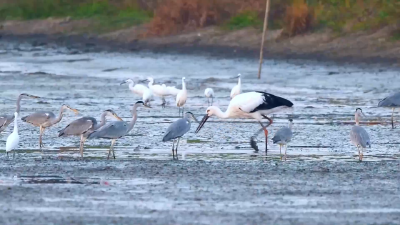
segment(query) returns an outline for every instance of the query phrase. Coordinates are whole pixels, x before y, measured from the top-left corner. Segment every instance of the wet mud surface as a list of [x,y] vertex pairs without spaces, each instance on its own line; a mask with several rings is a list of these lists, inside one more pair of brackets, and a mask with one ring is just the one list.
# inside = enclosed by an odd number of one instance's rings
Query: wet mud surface
[[[274,224],[395,224],[400,218],[399,129],[390,129],[391,109],[376,108],[379,100],[399,89],[398,71],[390,68],[305,62],[265,61],[262,80],[256,79],[258,61],[197,56],[144,53],[88,53],[75,49],[0,42],[0,113],[14,113],[17,95],[24,92],[43,97],[37,100],[23,99],[21,117],[40,110],[58,111],[63,103],[80,110],[80,116],[68,111],[61,122],[45,131],[44,140],[44,153],[40,153],[38,139],[39,129],[20,121],[20,146],[15,160],[5,158],[5,145],[7,137],[12,131],[12,123],[0,136],[1,170],[0,175],[1,203],[4,210],[0,219],[2,224],[66,224],[259,224],[268,221]],[[229,102],[230,89],[238,80],[228,78],[242,73],[243,91],[263,90],[289,99],[295,103],[295,110],[274,115],[274,123],[269,129],[271,137],[277,129],[286,125],[289,117],[294,119],[294,137],[288,148],[288,161],[282,163],[279,158],[279,147],[269,143],[268,158],[263,151],[254,154],[249,144],[249,138],[260,126],[250,120],[224,120],[210,118],[199,134],[193,134],[197,124],[192,124],[192,129],[181,142],[178,161],[172,161],[170,142],[161,142],[163,133],[172,121],[178,119],[178,110],[174,105],[174,98],[167,98],[167,109],[160,108],[161,100],[157,98],[152,102],[152,109],[140,108],[137,123],[129,135],[116,141],[116,160],[106,160],[110,140],[91,140],[86,142],[84,160],[80,160],[78,151],[79,141],[78,137],[58,138],[57,132],[73,120],[85,115],[99,117],[103,110],[112,109],[125,120],[130,120],[132,104],[141,99],[129,91],[127,86],[119,84],[126,78],[141,79],[151,75],[159,83],[180,87],[181,77],[185,76],[188,83],[189,97],[185,109],[194,113],[200,120],[207,107],[207,101],[203,96],[205,87],[212,87],[217,95],[213,104],[225,110]],[[356,148],[350,144],[349,133],[353,122],[354,110],[360,106],[367,116],[362,124],[370,134],[373,146],[364,153],[364,162],[358,163]],[[265,144],[260,134],[258,145],[262,150]]]

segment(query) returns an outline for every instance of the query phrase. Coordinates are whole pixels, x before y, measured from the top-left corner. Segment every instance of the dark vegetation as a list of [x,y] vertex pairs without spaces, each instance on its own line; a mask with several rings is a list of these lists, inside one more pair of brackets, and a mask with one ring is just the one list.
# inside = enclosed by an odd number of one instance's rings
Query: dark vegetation
[[[152,36],[168,35],[213,25],[217,25],[229,30],[240,29],[247,27],[254,27],[261,30],[265,7],[265,0],[0,0],[0,19],[4,20],[11,19],[29,20],[34,19],[43,19],[51,17],[70,17],[74,19],[91,19],[98,22],[103,26],[115,29],[146,23],[149,29],[146,34]],[[269,21],[269,28],[284,28],[284,36],[292,36],[311,31],[327,28],[339,33],[363,30],[374,30],[389,25],[400,23],[400,0],[280,0],[271,2]],[[399,39],[399,32],[393,32],[393,39]]]

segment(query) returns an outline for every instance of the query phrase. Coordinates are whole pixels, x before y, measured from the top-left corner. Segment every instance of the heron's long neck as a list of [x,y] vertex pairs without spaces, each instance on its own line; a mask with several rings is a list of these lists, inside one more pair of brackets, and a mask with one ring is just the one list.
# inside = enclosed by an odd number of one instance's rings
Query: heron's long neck
[[63,105],[60,109],[59,115],[52,123],[52,124],[56,124],[60,122],[62,120],[63,114],[63,109],[64,111]]
[[356,126],[359,126],[359,117],[356,113],[355,118]]
[[227,111],[226,112],[222,112],[220,108],[216,107],[215,108],[215,112],[214,114],[218,117],[224,119],[229,117],[229,115]]
[[96,130],[105,125],[106,121],[106,113],[103,113],[101,116],[101,122],[94,127],[94,130]]
[[133,115],[132,120],[129,124],[128,128],[128,132],[132,130],[136,122],[137,118],[137,107],[139,106],[135,105],[134,106],[132,112]]
[[19,115],[20,111],[20,103],[23,96],[21,95],[20,95],[17,100],[16,105],[16,111]]
[[17,115],[14,120],[14,127],[13,132],[18,132],[18,121],[17,123],[18,119],[18,115]]
[[241,84],[241,78],[239,76],[238,81],[238,86],[242,85]]

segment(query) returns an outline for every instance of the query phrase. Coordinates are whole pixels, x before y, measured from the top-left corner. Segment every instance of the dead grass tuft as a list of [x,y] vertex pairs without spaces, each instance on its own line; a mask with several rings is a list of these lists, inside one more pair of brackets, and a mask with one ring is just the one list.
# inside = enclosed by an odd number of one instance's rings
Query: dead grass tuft
[[307,32],[311,29],[314,21],[314,12],[313,8],[309,7],[305,1],[306,0],[294,0],[291,5],[287,6],[283,26],[283,31],[282,35],[291,37],[300,34]]

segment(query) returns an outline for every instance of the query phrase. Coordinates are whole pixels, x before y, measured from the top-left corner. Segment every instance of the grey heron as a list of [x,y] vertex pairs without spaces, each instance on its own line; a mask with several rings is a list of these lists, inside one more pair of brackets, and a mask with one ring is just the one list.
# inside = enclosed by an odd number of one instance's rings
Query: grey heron
[[289,119],[289,123],[287,127],[284,127],[278,130],[272,139],[272,140],[274,144],[278,144],[280,147],[280,151],[281,161],[282,159],[282,154],[281,152],[282,146],[285,146],[284,159],[286,162],[287,144],[290,142],[293,135],[292,131],[293,121],[292,119]]
[[139,95],[141,98],[142,96],[142,100],[145,104],[149,104],[150,100],[152,99],[153,95],[152,91],[147,87],[141,84],[135,84],[135,83],[132,79],[128,79],[124,81],[119,85],[121,85],[127,83],[128,83],[129,87],[129,88],[133,93]]
[[[277,96],[264,92],[248,92],[236,96],[231,100],[226,112],[222,112],[220,108],[213,106],[208,107],[205,115],[197,128],[196,133],[198,133],[210,116],[215,115],[220,118],[224,119],[231,118],[253,118],[260,124],[262,128],[255,133],[251,138],[250,143],[252,148],[258,153],[258,148],[256,143],[254,140],[260,132],[264,130],[266,143],[266,154],[267,150],[268,132],[267,127],[271,125],[273,121],[266,115],[273,113],[283,110],[283,109],[292,108],[293,104],[292,102],[284,98]],[[265,125],[261,122],[263,118],[267,119],[269,122],[269,124]]]
[[58,117],[52,112],[48,111],[40,111],[21,118],[22,121],[32,124],[32,125],[40,128],[39,144],[40,150],[43,146],[42,141],[42,136],[44,132],[45,129],[54,125],[58,123],[62,120],[64,111],[66,109],[68,109],[72,111],[76,114],[80,112],[76,109],[72,108],[69,106],[65,104],[61,106]]
[[392,108],[392,114],[391,118],[392,128],[394,128],[394,120],[393,116],[395,108],[396,108],[400,107],[400,92],[397,92],[385,98],[378,103],[378,107],[383,107]]
[[357,147],[359,156],[359,161],[362,161],[363,157],[363,151],[367,146],[371,147],[371,143],[369,135],[365,129],[363,127],[359,126],[359,122],[360,118],[364,117],[366,115],[362,112],[361,108],[357,108],[355,114],[355,120],[356,124],[352,128],[350,132],[350,139],[353,144]]
[[80,154],[83,159],[84,144],[89,134],[100,128],[106,124],[106,117],[108,116],[112,116],[121,121],[123,120],[113,111],[114,110],[108,109],[103,112],[101,116],[101,122],[99,123],[98,124],[96,119],[92,117],[83,117],[76,120],[67,125],[64,129],[60,130],[58,135],[59,137],[66,136],[79,136],[81,137],[80,144]]
[[19,142],[18,125],[18,114],[16,111],[14,114],[14,128],[12,133],[8,136],[6,144],[6,150],[7,158],[10,151],[13,151],[13,158],[15,158],[15,151],[18,147]]
[[[177,151],[179,144],[180,138],[190,130],[191,126],[190,118],[192,118],[197,122],[198,122],[194,115],[190,112],[186,112],[186,114],[184,118],[179,119],[171,124],[168,128],[162,140],[164,142],[168,141],[173,140],[173,144],[172,149],[173,158],[174,160],[176,155],[176,159],[178,159],[177,152]],[[174,149],[175,141],[177,138],[177,144],[175,149],[175,153],[174,154]]]
[[109,159],[112,150],[114,160],[115,158],[114,145],[117,139],[118,139],[128,134],[133,128],[136,122],[137,118],[137,109],[139,106],[143,106],[148,108],[152,108],[146,105],[145,105],[143,101],[138,101],[134,104],[132,112],[132,119],[130,123],[123,121],[117,121],[111,122],[100,128],[100,129],[96,130],[90,134],[89,133],[88,139],[102,138],[105,139],[111,139],[111,145],[109,150],[107,159]]
[[[12,121],[14,121],[14,114],[12,115],[0,115],[0,133],[5,130]],[[29,94],[23,93],[19,95],[16,102],[16,111],[19,115],[20,111],[21,105],[20,103],[22,98],[26,97],[31,98],[40,98],[37,96],[31,95]]]
[[[213,102],[214,94],[214,92],[212,88],[206,88],[204,94],[207,98],[208,102],[208,106],[212,106]],[[211,99],[211,105],[210,102],[210,97]]]
[[232,88],[230,96],[232,100],[236,95],[242,94],[241,93],[241,74],[237,74],[239,75],[232,78],[238,78],[238,84],[236,85]]
[[[176,97],[176,105],[179,109],[179,117],[180,115],[181,110],[182,112],[182,116],[183,118],[184,110],[184,106],[186,102],[187,98],[187,92],[185,78],[184,76],[182,79],[182,90],[179,91]],[[182,107],[182,110],[181,109]]]

